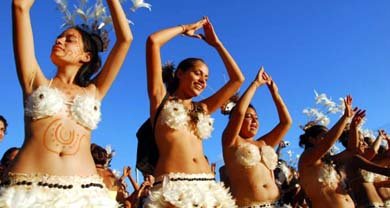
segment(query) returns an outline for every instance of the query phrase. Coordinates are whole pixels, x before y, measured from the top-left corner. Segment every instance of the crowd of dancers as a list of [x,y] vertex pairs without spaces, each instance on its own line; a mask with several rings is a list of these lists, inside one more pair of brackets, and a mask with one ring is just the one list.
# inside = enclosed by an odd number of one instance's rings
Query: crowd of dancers
[[[16,68],[23,94],[25,118],[25,138],[22,148],[10,148],[4,155],[1,161],[0,207],[144,207],[148,208],[165,207],[240,207],[244,208],[277,207],[390,207],[390,137],[381,129],[374,141],[364,138],[358,128],[365,116],[365,111],[353,106],[352,96],[348,95],[343,100],[343,114],[332,128],[310,121],[304,128],[298,144],[305,149],[298,161],[298,171],[279,158],[278,154],[285,146],[284,137],[292,125],[292,119],[273,78],[261,67],[254,78],[246,78],[217,35],[210,20],[205,17],[196,22],[159,30],[148,37],[146,46],[147,88],[149,99],[150,118],[139,131],[138,142],[145,145],[138,145],[137,166],[144,174],[144,181],[140,186],[133,178],[131,168],[124,166],[122,177],[117,177],[109,167],[113,154],[96,144],[91,144],[91,131],[96,128],[101,118],[100,104],[114,81],[125,59],[133,38],[127,19],[119,0],[107,0],[116,40],[103,63],[98,54],[107,50],[107,35],[96,20],[92,25],[70,25],[56,39],[51,52],[51,60],[57,67],[57,74],[52,78],[45,77],[35,57],[30,12],[34,0],[13,0],[12,8],[14,45]],[[192,100],[203,92],[207,85],[209,70],[205,61],[199,58],[186,58],[177,65],[163,65],[161,59],[161,48],[172,39],[180,35],[203,40],[218,53],[225,66],[229,79],[220,89],[210,96],[198,102]],[[204,154],[202,140],[211,136],[214,121],[211,114],[220,109],[230,117],[221,139],[225,164],[220,170],[221,181],[216,180],[215,166],[211,165]],[[263,136],[256,136],[259,126],[259,122],[255,107],[250,103],[257,89],[263,86],[267,87],[277,110],[279,123]],[[330,150],[336,141],[341,141],[345,148],[340,154],[330,154]],[[6,118],[0,117],[0,135],[2,140],[7,127]],[[237,91],[247,79],[252,82],[241,96],[237,96]],[[127,191],[126,177],[134,188],[133,194]],[[387,141],[387,146],[381,146],[383,140]]]

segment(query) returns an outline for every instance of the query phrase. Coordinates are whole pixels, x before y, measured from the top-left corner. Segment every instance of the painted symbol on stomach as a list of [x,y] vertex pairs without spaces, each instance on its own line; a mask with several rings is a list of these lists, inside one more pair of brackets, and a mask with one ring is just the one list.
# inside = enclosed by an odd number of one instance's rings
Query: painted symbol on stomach
[[79,132],[74,128],[67,128],[64,123],[61,119],[56,119],[50,123],[44,133],[43,143],[45,148],[49,151],[58,154],[62,156],[69,155],[74,155],[79,151],[80,147],[80,143],[82,139],[86,138],[86,135]]

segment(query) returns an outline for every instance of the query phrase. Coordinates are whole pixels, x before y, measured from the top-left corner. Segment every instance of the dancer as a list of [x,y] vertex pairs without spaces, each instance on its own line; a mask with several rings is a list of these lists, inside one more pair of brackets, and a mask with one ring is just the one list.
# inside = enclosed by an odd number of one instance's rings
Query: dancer
[[[231,112],[229,122],[224,131],[222,139],[223,147],[223,154],[232,193],[239,207],[278,207],[280,194],[275,181],[274,173],[278,160],[274,147],[279,144],[291,126],[292,122],[289,112],[280,95],[276,84],[268,74],[261,68],[256,77]],[[255,109],[250,103],[257,89],[266,83],[271,94],[279,116],[279,123],[268,133],[256,140],[254,138],[258,130],[259,125],[258,116]]]
[[299,160],[298,165],[300,177],[300,182],[301,186],[311,201],[313,207],[325,208],[334,207],[344,207],[342,208],[354,207],[354,203],[352,199],[345,189],[341,181],[341,177],[335,169],[334,166],[329,158],[329,151],[334,143],[335,143],[342,133],[349,119],[353,115],[352,104],[352,96],[347,96],[344,100],[345,109],[343,115],[333,127],[329,131],[325,126],[314,124],[311,121],[304,129],[305,133],[301,135],[299,145],[305,148]]
[[376,147],[371,147],[365,142],[358,128],[365,116],[365,111],[361,110],[358,110],[352,119],[348,133],[349,133],[347,138],[343,138],[343,145],[347,144],[346,149],[334,157],[334,160],[339,168],[345,172],[347,182],[350,188],[351,194],[357,206],[362,208],[369,207],[383,207],[384,203],[376,189],[375,184],[375,173],[390,176],[390,169],[369,161],[370,159],[374,158],[376,150],[371,150]]
[[22,88],[25,106],[25,138],[24,143],[10,170],[7,181],[3,183],[3,187],[0,194],[0,207],[116,207],[117,203],[110,198],[101,178],[97,174],[90,150],[90,143],[91,131],[96,128],[100,118],[100,103],[108,91],[120,69],[132,41],[132,35],[125,15],[123,11],[119,0],[107,0],[112,19],[116,37],[116,41],[100,71],[93,79],[91,77],[99,70],[101,63],[99,56],[107,42],[97,34],[87,31],[85,26],[76,26],[68,28],[59,35],[55,41],[51,53],[51,59],[57,68],[57,72],[54,78],[50,79],[44,75],[35,56],[34,43],[30,19],[30,10],[35,0],[13,0],[12,10],[13,16],[13,30],[15,61],[20,84]]
[[[151,121],[156,120],[155,127],[155,139],[158,147],[159,157],[154,174],[156,181],[146,202],[144,207],[165,207],[169,206],[180,207],[234,207],[234,202],[221,183],[216,183],[203,152],[202,139],[210,137],[213,121],[210,114],[217,110],[224,102],[236,92],[243,82],[244,78],[239,68],[222,43],[218,38],[209,19],[205,18],[194,23],[169,28],[156,32],[149,36],[146,47],[148,90],[150,102],[150,113]],[[204,61],[198,58],[188,58],[182,61],[178,66],[170,82],[163,78],[161,71],[162,68],[160,50],[163,45],[173,38],[179,35],[194,37],[205,40],[210,45],[216,49],[225,64],[230,79],[223,87],[214,94],[198,103],[191,100],[202,93],[207,85],[209,70]],[[204,35],[196,34],[196,30],[204,28]],[[163,104],[161,112],[157,115],[157,109]]]

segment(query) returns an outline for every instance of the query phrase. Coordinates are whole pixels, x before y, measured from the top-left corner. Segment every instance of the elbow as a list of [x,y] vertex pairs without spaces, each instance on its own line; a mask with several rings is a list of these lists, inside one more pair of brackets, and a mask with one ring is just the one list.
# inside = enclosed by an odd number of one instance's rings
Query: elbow
[[237,75],[237,79],[236,77],[235,82],[238,82],[236,83],[240,84],[240,87],[245,81],[245,77],[240,73],[238,77]]
[[290,115],[287,115],[286,118],[285,118],[280,121],[281,125],[285,126],[289,128],[293,127],[292,126],[293,121]]
[[155,37],[157,36],[153,34],[151,35],[147,38],[147,46],[152,46],[160,44],[158,42],[158,37]]
[[133,37],[131,33],[124,35],[122,39],[122,41],[125,45],[126,44],[130,45],[132,42],[134,38]]

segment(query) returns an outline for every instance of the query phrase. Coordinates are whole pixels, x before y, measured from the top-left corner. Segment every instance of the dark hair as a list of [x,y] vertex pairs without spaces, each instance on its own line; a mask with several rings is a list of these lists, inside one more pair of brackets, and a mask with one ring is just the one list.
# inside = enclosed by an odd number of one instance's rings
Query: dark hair
[[12,147],[10,148],[4,153],[2,158],[1,159],[1,165],[4,167],[8,167],[11,163],[12,161],[10,157],[13,152],[21,149],[17,147]]
[[91,149],[91,153],[94,161],[96,165],[99,165],[106,166],[109,162],[111,158],[110,157],[106,150],[102,147],[94,143],[92,143],[90,147]]
[[304,130],[305,132],[304,134],[300,135],[300,139],[299,144],[300,147],[304,147],[305,149],[309,147],[313,147],[313,145],[309,142],[309,138],[311,137],[315,137],[319,135],[319,134],[323,132],[327,132],[328,130],[325,126],[321,125],[314,125]]
[[104,40],[101,39],[99,35],[88,32],[82,25],[80,26],[76,26],[71,28],[75,29],[80,32],[82,39],[84,47],[84,51],[87,52],[91,53],[91,60],[88,62],[83,64],[78,71],[78,72],[75,79],[76,84],[83,87],[87,86],[91,81],[91,77],[97,72],[101,66],[101,59],[99,55],[99,52],[103,51],[104,47]]
[[0,121],[3,122],[5,130],[4,133],[6,133],[8,125],[7,121],[1,114],[0,117]]
[[[229,114],[229,119],[231,119],[232,115],[232,113],[235,109],[237,105],[233,107]],[[250,103],[247,109],[252,108],[257,114],[256,108]]]
[[177,72],[180,70],[184,72],[188,71],[191,68],[199,61],[205,64],[204,60],[200,58],[187,58],[180,62],[176,70],[174,64],[170,63],[169,64],[165,64],[162,68],[162,73],[163,81],[165,84],[167,91],[169,94],[173,94],[177,89],[179,84],[179,80],[177,77]]

